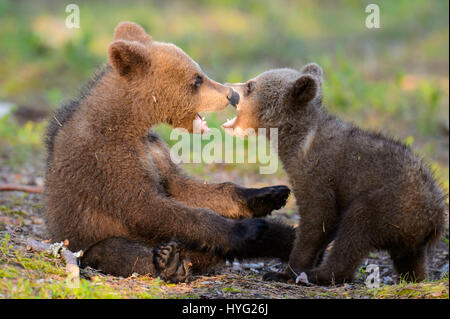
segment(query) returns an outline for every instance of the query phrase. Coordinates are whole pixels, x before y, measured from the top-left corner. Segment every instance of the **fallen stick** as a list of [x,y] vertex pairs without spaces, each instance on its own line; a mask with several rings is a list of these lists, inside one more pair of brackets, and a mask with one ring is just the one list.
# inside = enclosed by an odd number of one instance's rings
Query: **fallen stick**
[[33,239],[27,239],[27,251],[46,252],[56,257],[60,256],[65,260],[66,264],[66,271],[67,275],[66,283],[72,288],[79,288],[80,272],[77,259],[81,257],[84,253],[80,250],[78,253],[74,253],[67,249],[69,243],[68,239],[63,242],[55,243],[51,244],[37,241]]
[[18,191],[30,193],[42,193],[42,187],[38,186],[21,185],[15,184],[0,184],[0,191]]

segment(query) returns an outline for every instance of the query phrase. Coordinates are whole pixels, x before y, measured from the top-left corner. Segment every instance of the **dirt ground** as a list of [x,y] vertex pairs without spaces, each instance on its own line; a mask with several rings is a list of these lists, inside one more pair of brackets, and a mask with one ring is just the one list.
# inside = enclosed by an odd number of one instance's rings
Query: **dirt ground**
[[[305,286],[268,282],[262,280],[263,273],[270,271],[283,269],[286,265],[278,260],[263,259],[228,262],[213,273],[206,276],[196,276],[192,282],[179,284],[161,284],[159,292],[163,298],[338,298],[448,298],[448,275],[445,280],[440,279],[442,267],[448,262],[449,257],[447,228],[445,236],[430,253],[428,260],[429,281],[433,289],[428,289],[426,284],[414,285],[395,285],[397,279],[388,255],[384,252],[373,252],[363,263],[360,270],[356,275],[353,283],[329,287]],[[48,236],[44,220],[41,194],[26,194],[19,192],[0,192],[0,239],[8,233],[13,250],[24,252],[27,238],[46,240]],[[152,279],[135,276],[128,278],[117,278],[102,274],[92,269],[84,269],[81,277],[91,280],[101,277],[103,282],[114,287],[145,290],[152,283]],[[364,283],[366,276],[364,269],[367,264],[375,264],[379,266],[382,286],[380,290],[367,289]],[[26,180],[31,183],[42,184],[41,180],[29,175],[12,175],[3,167],[0,171],[0,181],[7,182]],[[286,209],[273,214],[295,225],[298,221],[296,214],[287,214]],[[16,263],[12,263],[12,267],[23,268]],[[60,261],[57,266],[63,269],[64,265]],[[45,270],[37,276],[46,276]],[[24,253],[29,257],[33,258],[32,253]],[[288,207],[293,205],[290,199]],[[23,276],[27,277],[27,272],[23,272]],[[246,182],[255,183],[252,179]]]

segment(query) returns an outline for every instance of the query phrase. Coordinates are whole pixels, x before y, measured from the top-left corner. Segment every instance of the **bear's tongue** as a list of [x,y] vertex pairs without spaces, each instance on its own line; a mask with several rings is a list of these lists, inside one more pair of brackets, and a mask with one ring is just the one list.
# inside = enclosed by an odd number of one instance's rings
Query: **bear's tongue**
[[236,123],[237,119],[237,117],[235,117],[230,120],[226,120],[228,121],[223,124],[222,125],[223,128],[233,128]]
[[197,132],[204,133],[209,133],[210,131],[206,121],[197,113],[194,120],[193,124],[194,128],[193,128],[195,133],[199,133]]

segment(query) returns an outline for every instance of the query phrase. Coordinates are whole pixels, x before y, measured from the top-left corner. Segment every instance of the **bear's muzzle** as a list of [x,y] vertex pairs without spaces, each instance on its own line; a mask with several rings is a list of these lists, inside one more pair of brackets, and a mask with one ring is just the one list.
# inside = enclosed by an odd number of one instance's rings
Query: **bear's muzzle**
[[239,94],[237,92],[230,88],[230,91],[228,95],[227,94],[227,98],[229,102],[232,106],[236,107],[239,102],[240,98]]

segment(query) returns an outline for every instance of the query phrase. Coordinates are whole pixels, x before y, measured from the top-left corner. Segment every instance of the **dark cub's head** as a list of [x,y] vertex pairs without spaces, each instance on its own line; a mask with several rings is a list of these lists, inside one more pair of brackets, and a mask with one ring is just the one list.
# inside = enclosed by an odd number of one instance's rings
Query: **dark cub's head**
[[249,134],[249,129],[253,129],[257,133],[258,128],[280,127],[288,122],[293,122],[314,107],[320,107],[321,101],[322,69],[315,63],[305,65],[300,71],[289,69],[278,69],[267,71],[244,83],[230,84],[226,84],[240,94],[240,101],[237,107],[238,116],[232,119],[223,124],[223,128],[233,128],[235,135],[245,136]]
[[237,104],[239,97],[233,90],[212,80],[201,70],[200,66],[178,47],[172,44],[153,41],[151,36],[146,33],[143,28],[132,22],[122,22],[115,29],[113,42],[109,45],[108,52],[109,63],[121,81],[121,85],[127,89],[131,97],[144,108],[148,108],[156,121],[167,123],[193,131],[193,124],[201,126],[202,131],[207,129],[206,123],[200,118],[199,112],[215,111],[223,109],[229,104]]

